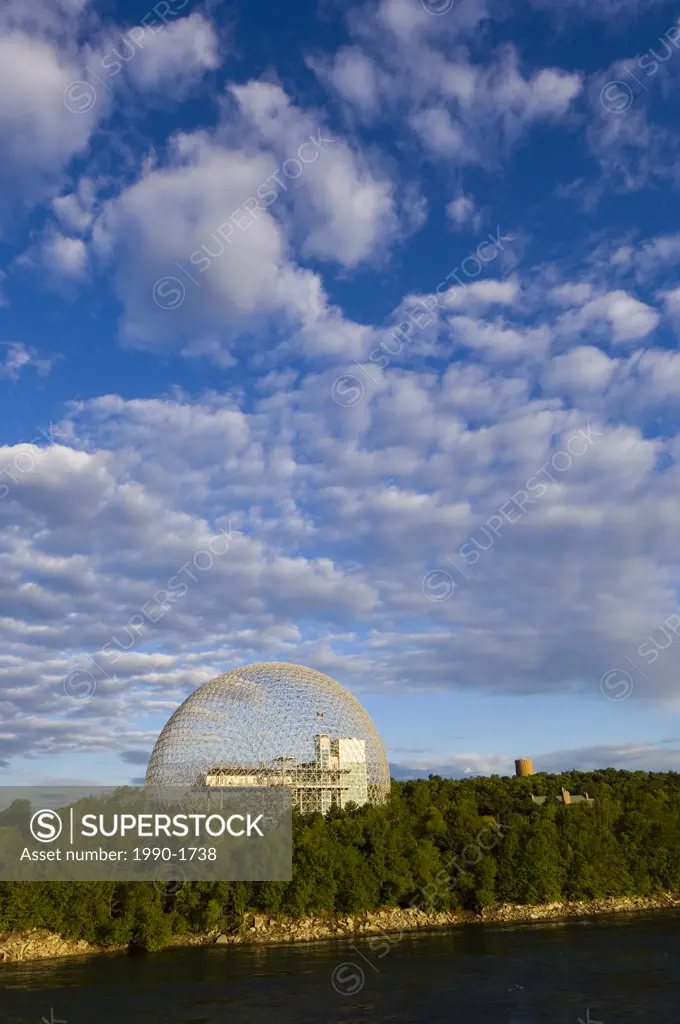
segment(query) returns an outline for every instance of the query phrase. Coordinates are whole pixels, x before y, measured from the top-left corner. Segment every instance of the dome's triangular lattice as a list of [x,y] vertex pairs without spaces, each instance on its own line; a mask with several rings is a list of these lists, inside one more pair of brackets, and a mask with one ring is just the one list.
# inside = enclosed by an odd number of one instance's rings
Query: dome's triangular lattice
[[389,768],[381,740],[369,716],[356,698],[331,678],[315,670],[286,663],[262,663],[237,668],[202,685],[175,711],[159,736],[148,765],[146,784],[177,786],[199,786],[290,785],[294,792],[294,802],[302,810],[327,810],[329,806],[384,802],[390,790]]

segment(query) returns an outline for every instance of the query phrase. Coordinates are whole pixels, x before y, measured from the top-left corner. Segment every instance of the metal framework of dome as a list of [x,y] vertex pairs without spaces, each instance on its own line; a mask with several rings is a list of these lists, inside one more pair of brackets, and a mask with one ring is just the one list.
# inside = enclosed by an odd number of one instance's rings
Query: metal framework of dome
[[389,768],[383,745],[370,717],[355,697],[330,677],[306,667],[284,663],[260,663],[237,668],[202,685],[172,715],[157,740],[147,768],[146,783],[150,785],[202,787],[259,786],[279,785],[292,787],[294,804],[302,811],[327,811],[332,805],[383,803],[390,792]]

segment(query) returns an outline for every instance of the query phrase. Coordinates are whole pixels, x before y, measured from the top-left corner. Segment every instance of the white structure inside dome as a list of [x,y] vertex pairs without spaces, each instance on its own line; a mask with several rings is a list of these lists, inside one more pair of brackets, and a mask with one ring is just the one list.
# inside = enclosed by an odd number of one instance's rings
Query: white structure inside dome
[[333,738],[328,734],[315,735],[315,758],[313,762],[300,762],[292,755],[275,758],[272,766],[258,770],[240,765],[218,765],[206,772],[203,781],[207,787],[267,786],[275,785],[290,786],[293,790],[293,804],[302,812],[318,811],[325,814],[333,805],[344,809],[350,802],[360,806],[368,802],[368,778],[365,740],[357,738]]

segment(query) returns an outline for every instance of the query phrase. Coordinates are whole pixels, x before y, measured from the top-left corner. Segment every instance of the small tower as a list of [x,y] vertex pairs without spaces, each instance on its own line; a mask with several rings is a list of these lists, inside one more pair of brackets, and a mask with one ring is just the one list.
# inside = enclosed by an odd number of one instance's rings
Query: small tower
[[534,771],[532,760],[528,758],[515,759],[515,773],[516,777],[523,777],[533,775]]

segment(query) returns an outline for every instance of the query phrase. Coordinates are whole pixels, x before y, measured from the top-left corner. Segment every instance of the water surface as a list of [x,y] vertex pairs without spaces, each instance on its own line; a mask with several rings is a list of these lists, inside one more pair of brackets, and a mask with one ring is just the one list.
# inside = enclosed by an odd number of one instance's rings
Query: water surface
[[213,946],[134,956],[121,954],[0,966],[0,1020],[5,1024],[208,1024],[304,1024],[320,1022],[331,1024],[437,1024],[454,1021],[470,1024],[556,1024],[635,1022],[674,1024],[680,1020],[679,912],[672,910],[646,914],[600,917],[564,924],[549,922],[518,926],[465,926],[445,931],[405,935],[392,945],[379,939],[344,940],[289,946]]

